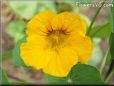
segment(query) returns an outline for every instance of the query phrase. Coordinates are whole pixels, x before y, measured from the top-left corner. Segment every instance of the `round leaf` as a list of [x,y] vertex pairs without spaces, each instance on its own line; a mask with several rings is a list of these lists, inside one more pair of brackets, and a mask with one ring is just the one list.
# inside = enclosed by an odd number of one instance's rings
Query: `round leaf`
[[79,84],[103,84],[103,80],[101,79],[100,72],[94,67],[89,65],[83,64],[78,64],[74,66],[71,71],[69,75],[68,75],[72,81],[72,83]]
[[32,18],[36,11],[37,7],[37,2],[35,1],[9,1],[9,5],[12,10],[18,15],[26,19],[28,19]]
[[23,36],[24,38],[25,33],[24,35],[24,30],[26,26],[26,23],[23,21],[13,21],[9,23],[7,27],[6,32],[13,38],[14,38],[15,43],[16,42],[22,38]]
[[47,75],[45,76],[48,83],[51,84],[103,84],[104,83],[102,79],[101,80],[100,72],[94,67],[89,65],[83,64],[79,64],[81,63],[77,64],[71,69],[71,70],[67,77],[61,77],[63,78],[57,77],[56,77],[49,75],[45,74]]
[[45,74],[45,80],[46,80],[48,84],[67,84],[68,82],[67,83],[67,78],[61,78],[52,76],[48,74]]
[[44,11],[45,10],[50,10],[56,13],[55,4],[54,2],[46,2],[40,3],[38,0],[38,6],[37,13],[40,12]]
[[25,66],[24,62],[23,61],[20,56],[20,45],[22,42],[26,42],[26,37],[24,37],[24,38],[18,41],[15,46],[13,50],[13,65],[16,66]]

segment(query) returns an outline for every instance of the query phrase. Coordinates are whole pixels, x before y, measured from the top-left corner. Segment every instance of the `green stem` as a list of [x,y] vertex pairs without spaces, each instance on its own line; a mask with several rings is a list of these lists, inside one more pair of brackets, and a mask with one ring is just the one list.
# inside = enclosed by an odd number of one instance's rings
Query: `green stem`
[[[114,70],[114,62],[113,58],[114,54],[113,55],[114,48],[113,43],[114,45],[114,39],[113,41],[114,35],[114,7],[111,8],[112,22],[112,34],[111,32],[109,43],[111,56],[112,58],[111,59],[111,63],[109,67],[109,69],[106,75],[106,79],[105,82],[108,83],[109,82],[111,77],[113,76]],[[113,4],[114,6],[114,3]]]
[[113,7],[111,7],[111,11],[112,19],[112,33],[114,33],[114,4],[113,2]]
[[27,82],[15,80],[10,80],[10,82],[17,85],[24,84],[29,84]]
[[100,68],[100,72],[102,73],[103,69],[104,69],[107,57],[107,56],[109,52],[109,50],[108,50],[105,55],[103,59],[103,61]]
[[104,0],[102,4],[98,9],[94,17],[93,18],[93,19],[88,29],[87,35],[89,35],[91,31],[93,24],[99,13],[101,9],[105,3],[106,0]]
[[107,77],[105,81],[105,83],[108,83],[113,75],[114,73],[114,68]]
[[6,52],[2,53],[2,61],[1,59],[2,62],[12,57],[12,50],[8,50],[10,51],[4,51]]

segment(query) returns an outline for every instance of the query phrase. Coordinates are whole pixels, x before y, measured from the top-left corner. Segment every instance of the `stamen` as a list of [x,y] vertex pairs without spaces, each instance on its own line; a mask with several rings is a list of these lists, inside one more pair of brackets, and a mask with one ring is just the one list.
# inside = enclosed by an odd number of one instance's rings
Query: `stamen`
[[52,49],[56,50],[56,48],[64,46],[64,43],[67,38],[67,36],[71,33],[69,32],[65,32],[67,31],[62,29],[58,29],[56,30],[51,30],[53,31],[48,30],[47,38],[50,46],[52,47],[50,48],[54,48]]

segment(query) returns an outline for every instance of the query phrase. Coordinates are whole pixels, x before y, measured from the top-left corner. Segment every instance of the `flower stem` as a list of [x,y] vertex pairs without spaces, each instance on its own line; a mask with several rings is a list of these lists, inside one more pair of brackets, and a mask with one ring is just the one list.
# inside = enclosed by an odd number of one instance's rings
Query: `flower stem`
[[100,69],[101,74],[105,66],[108,53],[109,53],[109,50],[108,50],[105,55],[103,59],[103,61],[100,68]]
[[[111,10],[112,22],[112,33],[114,33],[114,6],[112,8],[111,6]],[[114,5],[114,3],[112,4]]]
[[109,74],[106,79],[105,82],[106,83],[108,83],[111,78],[112,77],[114,73],[114,68]]
[[93,19],[88,29],[87,34],[88,36],[90,34],[93,24],[99,13],[101,9],[105,3],[106,0],[104,0],[102,3],[102,4],[98,9],[94,17],[93,18]]
[[[114,7],[111,8],[112,22],[112,34],[111,32],[109,43],[111,56],[111,63],[109,67],[108,72],[107,71],[105,82],[108,83],[109,82],[111,77],[113,76],[114,70],[114,59],[113,58],[114,54],[111,53],[114,51],[114,45],[113,47],[114,39],[113,41],[114,28]],[[114,6],[114,3],[113,4]]]

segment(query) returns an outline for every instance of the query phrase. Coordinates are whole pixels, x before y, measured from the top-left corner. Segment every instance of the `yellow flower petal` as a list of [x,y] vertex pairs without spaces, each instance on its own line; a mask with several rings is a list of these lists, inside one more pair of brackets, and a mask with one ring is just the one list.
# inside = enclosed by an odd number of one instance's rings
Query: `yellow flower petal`
[[86,63],[90,58],[92,53],[93,47],[93,46],[89,37],[85,36],[87,37],[81,38],[83,39],[79,39],[76,41],[75,42],[76,38],[73,42],[75,43],[72,43],[71,48],[72,46],[72,50],[73,49],[77,52],[78,56],[79,62],[84,63]]
[[51,26],[50,25],[51,19],[53,19],[53,17],[57,14],[55,14],[52,12],[48,10],[47,10],[45,11],[44,11],[38,14],[34,17],[28,22],[27,27],[29,33],[33,33],[33,32],[38,34],[39,36],[39,34],[42,35],[43,34],[44,35],[45,34],[47,30],[51,30]]
[[75,52],[69,48],[61,48],[58,53],[53,53],[53,55],[52,55],[50,60],[48,64],[44,69],[43,67],[43,70],[45,73],[53,75],[59,77],[63,77],[67,76],[72,67],[78,62],[78,58],[76,52]]
[[39,69],[46,66],[48,62],[50,59],[49,55],[48,57],[49,53],[49,50],[44,50],[44,49],[39,46],[41,45],[38,46],[26,43],[24,45],[24,42],[21,46],[21,56],[27,66],[31,66],[37,69]]
[[[46,65],[47,65],[49,58],[46,53],[50,54],[48,53],[49,51],[49,49],[46,41],[44,36],[40,36],[35,34],[31,34],[33,35],[28,36],[27,41],[27,43],[23,43],[21,46],[21,54],[22,58],[24,61],[28,66],[32,66],[38,69],[44,67]],[[39,41],[36,41],[37,40]]]
[[64,29],[68,31],[68,32],[71,31],[77,31],[75,32],[79,31],[84,32],[85,35],[86,31],[86,26],[81,18],[82,17],[80,17],[77,15],[72,14],[68,12],[65,12],[61,13],[57,15],[52,19],[52,23],[51,24],[53,29]]
[[42,36],[46,34],[47,29],[44,24],[43,24],[35,19],[34,19],[30,21],[27,26],[27,34],[33,34],[42,35]]
[[[81,31],[85,36],[86,32],[86,25],[82,19],[81,18],[80,16],[79,20],[76,20],[71,23],[67,28],[69,29],[67,30],[70,30],[74,32],[75,32],[75,34],[79,31]],[[80,22],[80,23],[79,24],[79,22]]]
[[35,16],[33,19],[35,19],[39,21],[44,24],[47,28],[50,28],[50,23],[52,19],[57,15],[55,14],[51,11],[47,10],[45,11],[44,11]]

